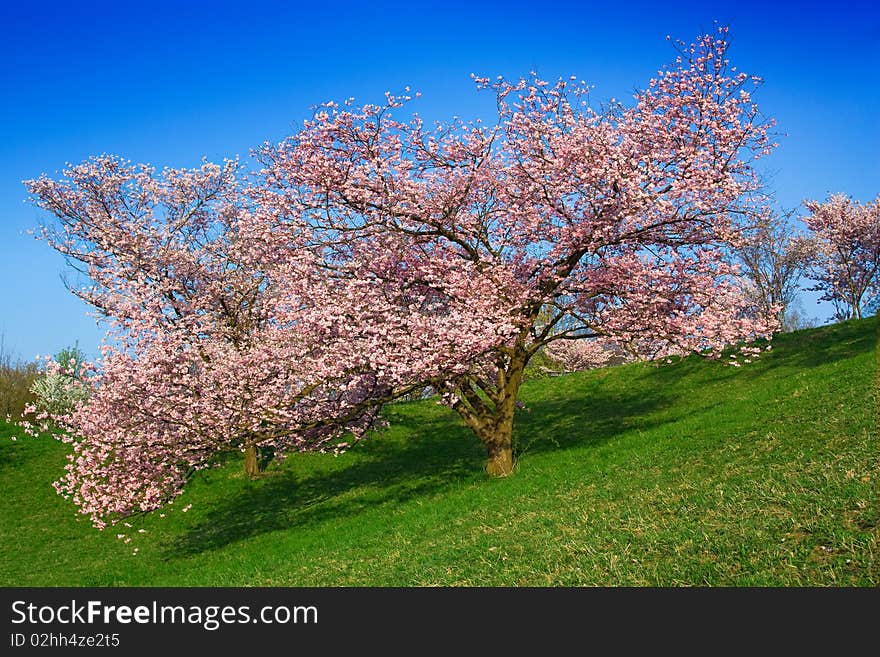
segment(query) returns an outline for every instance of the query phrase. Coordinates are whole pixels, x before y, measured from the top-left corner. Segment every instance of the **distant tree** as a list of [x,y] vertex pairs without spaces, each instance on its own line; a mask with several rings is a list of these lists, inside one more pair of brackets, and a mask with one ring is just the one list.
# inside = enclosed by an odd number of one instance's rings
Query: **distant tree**
[[88,397],[90,388],[85,376],[87,370],[85,354],[75,345],[60,351],[53,359],[47,358],[46,368],[35,379],[31,387],[35,400],[29,412],[43,416],[60,417],[72,411]]
[[812,289],[823,293],[822,299],[833,303],[838,321],[863,317],[868,309],[876,307],[880,293],[880,196],[872,202],[861,204],[842,194],[832,195],[826,202],[808,201],[804,203],[811,214],[804,219],[812,237],[808,243],[812,250],[813,262],[808,275],[818,283]]
[[6,349],[5,335],[0,331],[0,421],[18,421],[25,407],[33,401],[33,395],[30,389],[39,372],[36,364],[23,362],[20,358],[14,356]]
[[633,355],[617,344],[611,341],[589,340],[576,340],[572,341],[557,341],[547,346],[546,352],[550,359],[560,367],[561,371],[568,372],[586,370],[615,364],[621,364],[633,359]]
[[781,326],[781,331],[794,331],[814,327],[818,325],[818,318],[809,314],[803,304],[802,299],[798,298],[793,301],[787,308],[783,324]]
[[776,314],[783,330],[794,330],[802,327],[804,318],[795,304],[799,291],[799,282],[808,266],[810,254],[799,234],[793,226],[794,209],[781,213],[769,210],[756,216],[743,232],[741,241],[734,248],[735,259],[753,285],[749,292],[758,306],[767,314]]

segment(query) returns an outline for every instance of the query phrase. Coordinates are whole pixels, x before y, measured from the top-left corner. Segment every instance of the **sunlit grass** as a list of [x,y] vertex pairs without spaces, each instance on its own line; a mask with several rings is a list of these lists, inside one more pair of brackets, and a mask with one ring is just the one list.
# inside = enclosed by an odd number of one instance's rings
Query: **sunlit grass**
[[[877,585],[879,538],[876,318],[778,337],[773,350],[743,369],[693,359],[662,367],[640,364],[530,382],[521,395],[527,406],[517,418],[518,461],[515,476],[500,481],[485,478],[480,446],[450,411],[430,401],[394,405],[386,411],[392,427],[343,455],[295,455],[254,482],[243,477],[240,462],[201,474],[171,509],[135,521],[133,527],[98,532],[50,487],[63,470],[65,446],[48,439],[8,438],[18,431],[0,424],[0,547],[0,584],[14,585]],[[117,532],[135,537],[126,545]]]

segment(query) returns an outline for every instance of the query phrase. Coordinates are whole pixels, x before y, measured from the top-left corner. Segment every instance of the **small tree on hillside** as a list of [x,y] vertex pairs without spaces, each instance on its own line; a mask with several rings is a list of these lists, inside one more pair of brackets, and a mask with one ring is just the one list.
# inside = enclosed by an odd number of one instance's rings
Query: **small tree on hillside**
[[863,317],[867,308],[875,307],[880,290],[880,197],[869,203],[862,204],[840,194],[831,196],[825,203],[809,201],[804,204],[811,213],[804,220],[811,234],[810,243],[814,257],[809,276],[818,283],[812,289],[823,293],[822,299],[833,303],[838,321]]
[[31,387],[35,402],[25,410],[42,418],[60,417],[73,411],[88,398],[90,388],[86,378],[87,368],[85,354],[76,345],[62,350],[52,359],[47,359],[46,369],[36,377]]
[[758,215],[743,232],[741,241],[734,247],[734,255],[743,272],[753,285],[750,291],[756,304],[768,315],[775,313],[783,330],[794,330],[801,327],[803,319],[796,305],[800,280],[809,265],[810,252],[791,223],[795,211],[791,210],[780,214],[770,211]]
[[7,350],[4,333],[0,332],[0,420],[12,421],[20,419],[21,414],[28,404],[34,400],[30,389],[36,377],[39,373],[36,363],[26,363],[22,361]]

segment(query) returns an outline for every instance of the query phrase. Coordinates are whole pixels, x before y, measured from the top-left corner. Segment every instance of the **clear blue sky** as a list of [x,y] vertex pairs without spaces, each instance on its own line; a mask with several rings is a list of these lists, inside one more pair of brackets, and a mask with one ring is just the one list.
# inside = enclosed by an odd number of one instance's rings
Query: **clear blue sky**
[[[38,353],[53,353],[75,341],[93,355],[102,337],[83,305],[69,295],[59,279],[65,264],[48,247],[23,233],[45,219],[26,199],[21,181],[104,152],[158,165],[191,166],[201,160],[247,154],[252,146],[287,135],[317,102],[354,96],[365,103],[408,85],[424,94],[415,107],[425,118],[491,116],[491,98],[474,92],[468,74],[517,76],[535,68],[546,78],[574,74],[596,85],[595,98],[624,97],[675,56],[665,35],[688,40],[712,28],[715,18],[731,26],[734,64],[767,80],[758,98],[764,112],[778,120],[782,146],[764,165],[782,207],[840,191],[866,202],[880,193],[880,9],[871,2],[786,3],[532,2],[283,3],[241,2],[2,3],[0,22],[0,326],[7,349],[28,360]],[[806,308],[821,320],[828,311],[810,301]]]

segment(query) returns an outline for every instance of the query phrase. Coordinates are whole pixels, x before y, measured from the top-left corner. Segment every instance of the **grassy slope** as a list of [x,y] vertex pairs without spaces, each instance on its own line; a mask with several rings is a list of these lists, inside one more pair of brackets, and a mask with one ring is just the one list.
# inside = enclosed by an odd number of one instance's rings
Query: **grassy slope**
[[493,482],[484,477],[481,448],[446,409],[430,401],[396,405],[388,410],[392,428],[343,456],[297,455],[256,482],[244,479],[239,463],[201,474],[165,518],[145,517],[125,532],[146,528],[128,544],[93,529],[49,485],[63,467],[65,446],[47,439],[9,441],[13,428],[0,424],[0,585],[875,585],[880,584],[877,407],[876,318],[779,337],[774,350],[752,365],[738,369],[691,359],[671,366],[632,365],[528,383],[522,395],[529,409],[517,418],[520,452],[516,476]]

